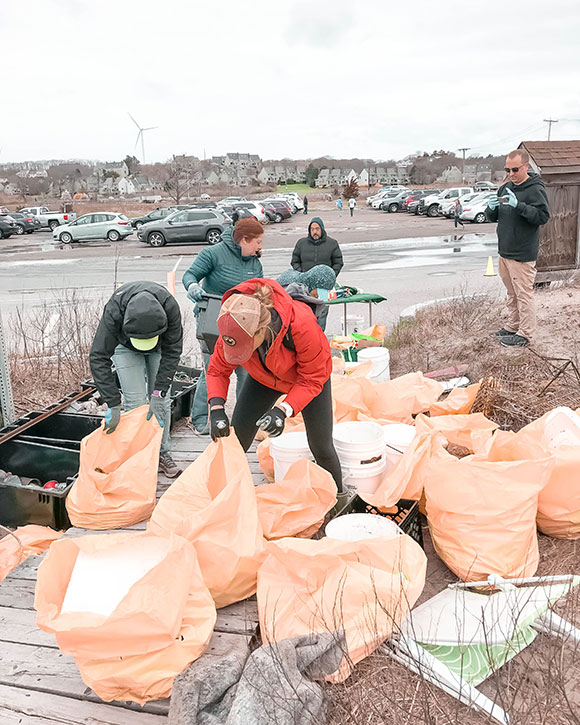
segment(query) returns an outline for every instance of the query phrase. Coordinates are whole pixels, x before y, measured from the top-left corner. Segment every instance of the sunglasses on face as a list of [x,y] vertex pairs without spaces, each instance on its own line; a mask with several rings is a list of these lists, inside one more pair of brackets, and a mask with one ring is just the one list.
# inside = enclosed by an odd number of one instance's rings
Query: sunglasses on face
[[504,169],[505,173],[517,173],[522,167],[520,166],[518,167],[505,167]]

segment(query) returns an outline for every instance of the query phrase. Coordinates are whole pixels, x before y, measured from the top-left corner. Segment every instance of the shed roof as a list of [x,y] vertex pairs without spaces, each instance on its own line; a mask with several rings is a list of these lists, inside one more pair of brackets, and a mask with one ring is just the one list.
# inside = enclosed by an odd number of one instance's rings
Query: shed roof
[[519,147],[524,148],[528,152],[535,163],[543,173],[577,173],[580,169],[580,140],[570,140],[568,141],[534,141],[522,142]]

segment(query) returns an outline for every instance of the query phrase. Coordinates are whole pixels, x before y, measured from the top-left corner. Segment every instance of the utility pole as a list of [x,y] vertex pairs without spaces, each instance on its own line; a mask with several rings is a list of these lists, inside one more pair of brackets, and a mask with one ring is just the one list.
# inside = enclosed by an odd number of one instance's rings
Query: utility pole
[[462,164],[462,183],[465,183],[464,173],[465,159],[465,154],[467,150],[470,150],[470,147],[465,147],[458,149],[458,150],[462,152],[463,159]]
[[548,123],[548,133],[547,140],[550,141],[551,133],[551,128],[552,124],[554,124],[558,122],[558,120],[556,119],[543,119],[544,122]]

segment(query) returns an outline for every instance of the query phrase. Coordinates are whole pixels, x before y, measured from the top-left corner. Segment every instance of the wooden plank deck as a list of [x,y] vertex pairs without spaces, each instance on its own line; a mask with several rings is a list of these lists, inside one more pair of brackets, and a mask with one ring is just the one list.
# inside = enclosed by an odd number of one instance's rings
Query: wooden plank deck
[[[0,723],[10,725],[159,725],[167,722],[168,700],[150,702],[142,708],[138,705],[124,702],[104,703],[82,680],[73,659],[59,650],[54,636],[43,632],[36,626],[33,605],[37,570],[43,556],[29,557],[0,584]],[[213,636],[205,654],[214,656],[226,653],[241,640],[248,644],[258,622],[256,601],[254,597],[219,610]],[[195,436],[181,423],[172,433],[174,459],[184,467],[192,462],[209,444],[210,438]],[[248,460],[256,485],[265,482],[257,462],[255,443],[248,453]],[[74,528],[67,531],[66,536],[112,533],[107,531],[90,531]],[[159,475],[157,498],[171,485],[171,480]],[[127,528],[131,530],[145,530],[146,522]]]

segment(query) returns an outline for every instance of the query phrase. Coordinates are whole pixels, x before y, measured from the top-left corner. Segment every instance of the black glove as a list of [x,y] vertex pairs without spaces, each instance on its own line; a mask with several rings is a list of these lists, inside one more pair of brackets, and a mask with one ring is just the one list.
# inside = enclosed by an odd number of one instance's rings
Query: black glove
[[286,413],[278,407],[274,407],[265,413],[256,423],[259,428],[267,433],[272,437],[276,437],[283,433],[286,417]]
[[224,408],[215,408],[210,410],[210,433],[212,440],[216,441],[220,437],[227,437],[230,432],[230,424]]

